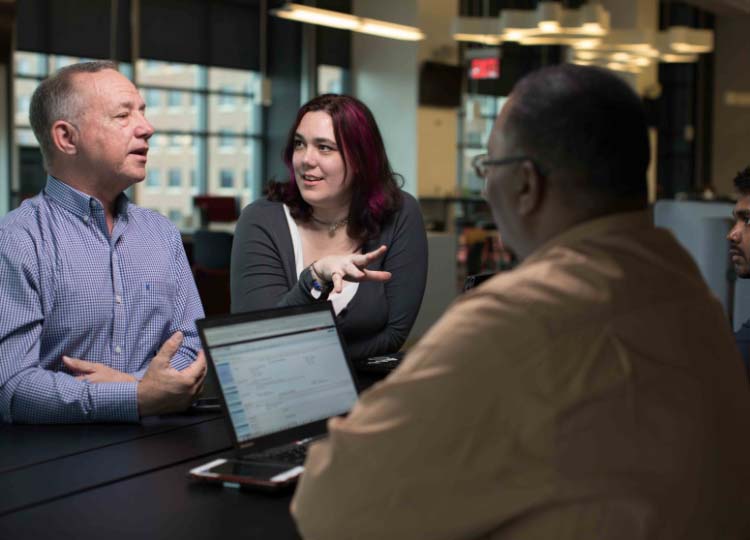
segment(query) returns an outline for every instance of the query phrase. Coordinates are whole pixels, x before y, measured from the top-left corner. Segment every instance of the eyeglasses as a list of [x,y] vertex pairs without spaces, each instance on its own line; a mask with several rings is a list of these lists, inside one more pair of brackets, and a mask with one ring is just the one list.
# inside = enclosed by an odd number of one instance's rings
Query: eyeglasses
[[473,157],[471,164],[477,176],[481,178],[485,178],[488,172],[489,167],[496,166],[501,166],[526,161],[530,161],[539,172],[541,170],[535,161],[530,156],[517,156],[498,159],[490,159],[486,153]]

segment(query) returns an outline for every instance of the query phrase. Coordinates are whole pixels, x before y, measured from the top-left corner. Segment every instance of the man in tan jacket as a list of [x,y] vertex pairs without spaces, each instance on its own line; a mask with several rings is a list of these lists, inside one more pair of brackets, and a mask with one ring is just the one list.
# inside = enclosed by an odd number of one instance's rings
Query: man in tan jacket
[[519,82],[497,120],[489,141],[489,155],[477,160],[478,173],[485,178],[485,193],[503,239],[524,261],[515,270],[498,275],[455,303],[388,379],[365,393],[347,418],[330,421],[330,438],[312,447],[291,509],[301,532],[308,540],[356,539],[670,540],[750,538],[750,395],[729,325],[690,257],[667,231],[654,228],[647,207],[645,176],[649,158],[646,122],[639,98],[615,75],[595,68],[567,65],[541,69]]

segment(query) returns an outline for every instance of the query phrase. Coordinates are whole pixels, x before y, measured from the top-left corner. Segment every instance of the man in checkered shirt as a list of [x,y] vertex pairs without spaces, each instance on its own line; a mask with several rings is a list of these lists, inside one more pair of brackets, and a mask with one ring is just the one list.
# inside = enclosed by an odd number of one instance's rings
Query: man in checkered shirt
[[145,105],[135,86],[109,62],[89,62],[66,67],[41,83],[31,99],[30,120],[48,171],[45,190],[0,219],[0,414],[6,423],[134,422],[144,416],[185,410],[200,389],[207,369],[194,321],[204,315],[178,231],[165,217],[131,204],[123,191],[145,178],[148,142],[154,131],[145,117]]

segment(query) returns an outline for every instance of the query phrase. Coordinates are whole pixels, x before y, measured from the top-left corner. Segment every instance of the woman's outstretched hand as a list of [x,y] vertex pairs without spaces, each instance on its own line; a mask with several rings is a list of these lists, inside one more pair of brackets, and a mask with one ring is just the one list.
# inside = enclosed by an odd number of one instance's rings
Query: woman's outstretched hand
[[372,281],[388,281],[392,276],[391,272],[367,270],[366,266],[381,257],[388,248],[382,244],[378,249],[364,254],[331,255],[318,260],[312,266],[312,270],[319,280],[333,283],[333,290],[337,293],[342,292],[344,280],[353,282]]

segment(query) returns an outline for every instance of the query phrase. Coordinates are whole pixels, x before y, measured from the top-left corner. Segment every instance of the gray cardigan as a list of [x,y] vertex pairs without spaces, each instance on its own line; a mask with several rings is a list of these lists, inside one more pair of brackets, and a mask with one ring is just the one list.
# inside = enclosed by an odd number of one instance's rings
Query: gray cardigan
[[[370,265],[369,269],[390,271],[393,277],[386,283],[363,282],[348,305],[336,318],[345,340],[350,358],[355,360],[398,351],[405,341],[419,311],[424,291],[427,269],[427,246],[425,229],[418,203],[411,195],[403,192],[403,205],[383,225],[379,238],[362,246],[362,252],[369,252],[384,243],[389,248],[384,256]],[[310,294],[312,279],[308,269],[297,279],[293,246],[282,203],[259,199],[245,208],[236,226],[231,261],[231,308],[233,313],[289,305],[298,305],[317,301]]]

